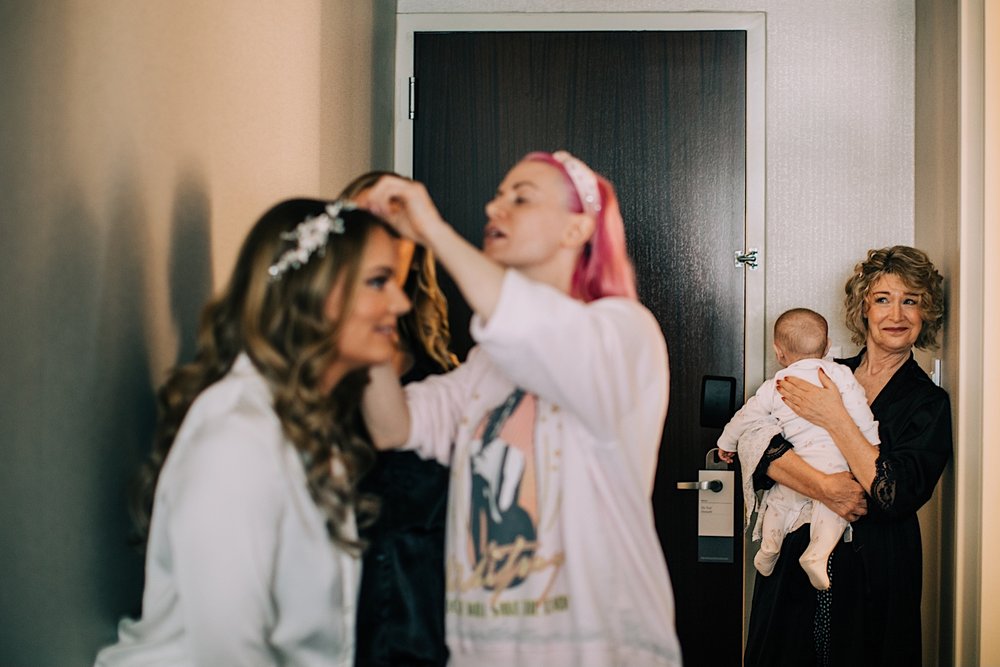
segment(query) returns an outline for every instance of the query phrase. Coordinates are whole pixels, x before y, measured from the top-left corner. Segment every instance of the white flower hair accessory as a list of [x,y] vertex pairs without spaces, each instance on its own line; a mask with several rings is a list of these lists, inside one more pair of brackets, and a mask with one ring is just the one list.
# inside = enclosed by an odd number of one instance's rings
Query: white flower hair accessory
[[566,151],[559,150],[553,153],[553,157],[562,164],[576,190],[585,211],[592,215],[596,215],[602,207],[597,178],[593,171],[583,162]]
[[350,201],[338,200],[327,205],[325,211],[298,224],[292,231],[280,234],[282,239],[296,242],[296,246],[284,252],[268,270],[271,281],[277,281],[290,270],[297,269],[308,262],[314,253],[323,257],[330,234],[343,234],[345,230],[344,221],[341,217],[341,212],[354,210],[358,207]]

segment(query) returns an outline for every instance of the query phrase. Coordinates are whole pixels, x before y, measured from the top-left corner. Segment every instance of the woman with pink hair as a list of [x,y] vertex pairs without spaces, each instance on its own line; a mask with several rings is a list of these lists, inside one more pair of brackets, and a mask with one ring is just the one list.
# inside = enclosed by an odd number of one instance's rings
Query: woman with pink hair
[[636,299],[634,273],[625,248],[624,227],[613,186],[578,159],[562,151],[528,154],[508,172],[488,206],[482,251],[470,244],[444,221],[421,183],[385,176],[359,201],[384,217],[402,234],[429,248],[452,276],[474,313],[470,331],[477,344],[457,370],[401,388],[391,367],[373,368],[362,409],[374,443],[381,448],[406,447],[451,466],[446,537],[446,625],[452,665],[680,666],[670,579],[654,527],[650,498],[668,396],[668,365],[665,341],[655,318]]

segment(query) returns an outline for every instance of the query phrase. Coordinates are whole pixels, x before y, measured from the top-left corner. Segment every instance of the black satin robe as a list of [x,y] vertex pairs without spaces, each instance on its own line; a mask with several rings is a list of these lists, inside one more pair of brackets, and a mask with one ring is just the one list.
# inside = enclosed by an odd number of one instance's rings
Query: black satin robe
[[[449,469],[433,460],[424,460],[411,451],[387,451],[378,453],[375,466],[360,483],[360,491],[381,497],[379,517],[371,527],[361,529],[361,536],[370,543],[364,554],[357,617],[357,640],[355,664],[360,667],[404,666],[408,667],[445,666],[449,656],[445,641],[444,612],[445,583],[444,546]],[[422,353],[402,380],[404,384],[444,371]]]
[[[916,512],[930,497],[952,451],[951,410],[947,393],[935,385],[910,356],[884,387],[870,407],[878,421],[881,443],[871,495],[867,497],[868,514],[854,523],[853,542],[840,542],[832,555],[829,665],[921,666],[921,623],[922,545]],[[798,561],[809,541],[808,524],[785,537],[775,570],[769,577],[756,576],[745,658],[745,666],[805,666],[817,664],[814,632],[818,592],[811,586]],[[782,451],[761,460],[755,480]],[[864,351],[859,356],[839,361],[856,370]]]

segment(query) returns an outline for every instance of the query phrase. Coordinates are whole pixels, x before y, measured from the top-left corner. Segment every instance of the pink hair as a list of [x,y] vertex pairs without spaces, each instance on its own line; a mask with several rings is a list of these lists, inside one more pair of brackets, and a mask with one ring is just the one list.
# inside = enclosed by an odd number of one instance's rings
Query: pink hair
[[[637,300],[634,269],[626,248],[624,225],[614,188],[608,180],[595,172],[600,196],[600,210],[596,213],[594,231],[579,257],[572,277],[570,295],[585,302],[589,302],[603,297],[616,296]],[[531,152],[524,157],[524,161],[539,161],[556,167],[563,175],[569,197],[570,210],[576,213],[585,212],[578,192],[564,165],[549,152]]]

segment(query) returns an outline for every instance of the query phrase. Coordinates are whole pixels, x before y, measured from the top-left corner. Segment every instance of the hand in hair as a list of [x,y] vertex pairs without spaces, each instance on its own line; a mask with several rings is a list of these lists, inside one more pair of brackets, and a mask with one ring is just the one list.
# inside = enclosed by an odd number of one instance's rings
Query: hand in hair
[[447,226],[422,183],[392,176],[383,176],[375,185],[357,197],[358,204],[372,211],[384,219],[396,229],[403,237],[411,239],[423,245],[429,245],[429,238],[435,230]]

